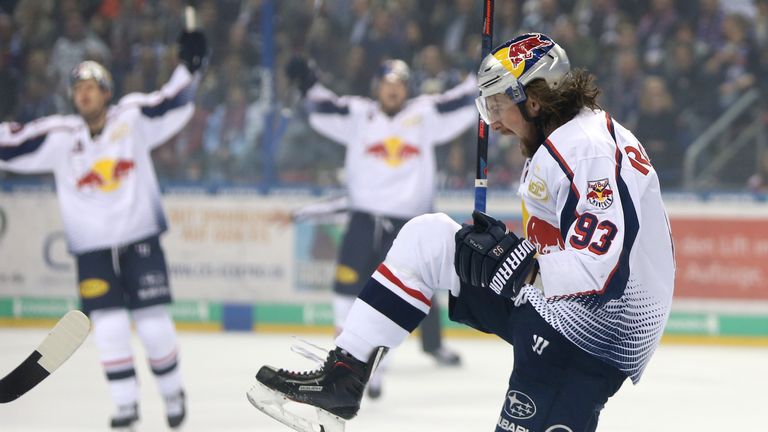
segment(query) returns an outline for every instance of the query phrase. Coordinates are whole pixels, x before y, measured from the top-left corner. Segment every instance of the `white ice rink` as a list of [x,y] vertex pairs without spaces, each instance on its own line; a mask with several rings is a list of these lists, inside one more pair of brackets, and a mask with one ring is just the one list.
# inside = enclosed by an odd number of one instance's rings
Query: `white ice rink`
[[[724,347],[703,347],[662,345],[639,386],[627,385],[605,406],[598,432],[768,431],[768,348]],[[359,416],[348,424],[347,432],[425,432],[492,431],[504,397],[512,356],[511,347],[496,339],[450,339],[449,344],[463,355],[464,365],[458,369],[436,368],[430,359],[420,353],[413,337],[395,353],[380,402],[365,400]],[[252,333],[185,333],[181,334],[181,365],[187,384],[189,416],[183,431],[235,431],[288,432],[286,428],[251,407],[245,395],[259,366],[265,363],[304,369],[314,365],[288,350],[292,341],[287,335],[264,335]],[[73,357],[44,382],[17,401],[0,406],[0,431],[107,431],[107,419],[112,409],[94,345],[89,339]],[[7,373],[27,356],[47,333],[41,330],[2,328],[0,332],[0,375]],[[166,431],[160,398],[145,363],[140,362],[138,372],[142,384],[139,431]],[[331,337],[313,335],[305,338],[324,346],[332,346]],[[138,359],[143,356],[138,340],[134,340]]]

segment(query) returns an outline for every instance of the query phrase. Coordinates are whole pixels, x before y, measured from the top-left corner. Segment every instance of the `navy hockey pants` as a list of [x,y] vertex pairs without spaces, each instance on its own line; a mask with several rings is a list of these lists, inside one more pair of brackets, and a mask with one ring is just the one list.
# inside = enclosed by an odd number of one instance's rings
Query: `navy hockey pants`
[[594,432],[597,426],[599,414],[607,400],[620,388],[626,377],[624,373],[580,349],[552,328],[528,302],[516,307],[513,302],[491,292],[462,284],[459,298],[450,296],[450,316],[452,320],[466,324],[483,332],[495,334],[514,346],[514,365],[500,415],[496,422],[495,432]]

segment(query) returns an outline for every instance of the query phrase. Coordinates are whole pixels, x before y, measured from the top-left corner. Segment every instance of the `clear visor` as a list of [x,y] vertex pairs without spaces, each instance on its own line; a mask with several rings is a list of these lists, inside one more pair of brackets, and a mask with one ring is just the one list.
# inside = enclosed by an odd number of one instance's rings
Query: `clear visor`
[[475,99],[476,105],[482,120],[487,124],[490,125],[500,120],[503,112],[507,109],[517,104],[526,100],[526,95],[522,86],[519,81],[515,80],[512,85],[507,88],[504,92],[498,93],[488,96],[480,96]]
[[103,71],[96,68],[87,67],[89,68],[82,68],[72,75],[70,83],[73,88],[78,82],[88,80],[92,80],[96,81],[99,85],[106,88],[109,87],[108,80]]

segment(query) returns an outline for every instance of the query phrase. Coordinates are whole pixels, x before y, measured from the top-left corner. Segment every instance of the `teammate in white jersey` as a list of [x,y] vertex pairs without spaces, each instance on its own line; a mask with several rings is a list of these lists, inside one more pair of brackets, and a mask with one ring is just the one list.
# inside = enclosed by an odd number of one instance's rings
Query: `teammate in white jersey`
[[[477,123],[477,114],[474,105],[476,82],[473,75],[457,86],[440,95],[425,95],[408,100],[410,69],[403,60],[387,60],[382,63],[374,84],[377,100],[352,96],[338,96],[326,87],[314,82],[312,71],[295,59],[288,66],[288,72],[306,93],[310,124],[316,131],[346,147],[345,171],[348,200],[349,221],[338,256],[333,301],[336,328],[340,330],[355,299],[361,292],[368,277],[383,260],[399,230],[410,218],[433,211],[436,164],[434,147],[449,142]],[[442,365],[459,365],[459,356],[443,346],[441,339],[440,312],[436,305],[421,325],[422,347]],[[376,397],[381,393],[380,375],[376,375],[368,389],[369,396]]]
[[185,416],[184,390],[178,363],[178,345],[174,325],[165,305],[172,302],[167,269],[159,237],[167,228],[150,152],[180,131],[192,117],[199,70],[206,51],[206,39],[200,31],[182,33],[179,39],[179,56],[181,63],[161,90],[150,94],[128,94],[115,105],[110,105],[113,84],[109,72],[96,62],[86,61],[78,65],[71,73],[72,99],[78,115],[45,117],[26,124],[0,123],[0,168],[19,173],[53,173],[69,250],[76,258],[81,306],[93,322],[93,335],[117,411],[110,421],[113,428],[128,428],[138,420],[138,389],[130,340],[132,319],[145,348],[150,366],[166,404],[167,422],[173,428],[180,426]]
[[[480,67],[478,108],[482,117],[496,132],[518,136],[523,154],[528,157],[519,190],[523,204],[525,238],[508,232],[503,223],[477,211],[473,214],[474,224],[461,227],[442,213],[414,218],[402,229],[385,260],[360,294],[327,362],[320,370],[304,375],[263,366],[256,376],[260,384],[250,395],[260,405],[267,408],[270,392],[319,407],[327,425],[337,421],[326,412],[349,420],[358,412],[362,388],[385,349],[398,346],[426,314],[435,290],[450,290],[450,317],[484,332],[494,333],[514,346],[514,366],[495,430],[521,432],[594,432],[603,406],[628,377],[637,383],[659,341],[670,309],[674,279],[674,256],[668,221],[661,198],[658,178],[639,141],[596,105],[598,91],[586,70],[571,70],[565,51],[547,36],[531,32],[504,43],[484,59]],[[311,380],[315,391],[305,386]]]

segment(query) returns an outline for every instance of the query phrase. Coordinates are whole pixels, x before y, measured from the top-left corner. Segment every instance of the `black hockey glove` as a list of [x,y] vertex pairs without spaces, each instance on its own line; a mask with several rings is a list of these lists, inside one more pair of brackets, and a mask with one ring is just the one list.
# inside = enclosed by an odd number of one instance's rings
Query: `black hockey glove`
[[180,35],[178,41],[178,56],[180,60],[192,74],[201,68],[207,55],[207,41],[203,32],[196,30],[194,31],[183,31]]
[[293,55],[285,66],[285,72],[290,82],[296,85],[303,96],[317,81],[317,75],[313,61],[298,55]]
[[514,233],[508,232],[504,223],[481,212],[473,211],[473,225],[465,225],[455,234],[456,250],[454,262],[456,272],[463,283],[482,288],[489,288],[498,294],[510,299],[515,297],[522,286],[529,282],[538,273],[538,264],[535,258],[536,247],[526,239],[517,237]]

